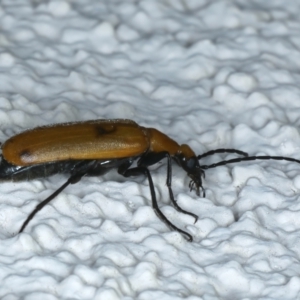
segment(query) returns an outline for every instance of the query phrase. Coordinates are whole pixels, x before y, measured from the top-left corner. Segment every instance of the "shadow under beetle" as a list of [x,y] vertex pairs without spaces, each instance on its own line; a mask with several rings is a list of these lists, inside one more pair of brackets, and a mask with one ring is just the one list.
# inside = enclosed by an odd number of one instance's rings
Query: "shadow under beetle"
[[[70,184],[77,183],[84,176],[99,176],[116,167],[118,172],[125,177],[137,176],[143,174],[148,179],[152,202],[152,206],[156,214],[168,227],[181,233],[190,242],[194,238],[188,233],[172,224],[164,215],[158,207],[155,191],[151,175],[147,167],[167,158],[167,178],[166,182],[169,192],[170,199],[177,211],[192,216],[197,221],[198,217],[194,214],[183,209],[179,206],[174,198],[171,186],[172,166],[172,159],[185,170],[187,174],[191,179],[189,186],[191,190],[195,190],[198,196],[201,189],[205,198],[205,192],[201,182],[204,175],[204,170],[232,163],[256,160],[283,160],[300,163],[300,160],[279,156],[249,156],[245,152],[234,149],[217,149],[197,156],[187,144],[180,145],[169,137],[156,129],[142,127],[130,120],[117,119],[115,120],[96,120],[81,122],[56,124],[48,126],[39,127],[25,131],[10,138],[2,146],[2,159],[0,165],[0,180],[17,181],[41,178],[60,173],[67,173],[71,175],[65,183],[46,199],[40,203],[36,207],[24,222],[19,232],[22,232],[33,217],[40,210]],[[234,153],[244,156],[208,165],[200,165],[199,160],[214,153]],[[137,159],[137,167],[131,166]]]

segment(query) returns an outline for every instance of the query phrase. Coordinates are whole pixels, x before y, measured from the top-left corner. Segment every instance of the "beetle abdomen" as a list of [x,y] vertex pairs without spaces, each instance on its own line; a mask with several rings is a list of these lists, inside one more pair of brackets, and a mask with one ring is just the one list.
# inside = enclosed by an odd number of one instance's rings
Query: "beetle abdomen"
[[148,149],[149,145],[149,141],[142,128],[138,126],[135,122],[128,120],[96,120],[83,122],[56,124],[52,126],[45,126],[32,129],[16,135],[5,142],[2,147],[2,153],[5,160],[14,165],[22,166],[67,160],[73,160],[110,159],[132,157],[140,155]]

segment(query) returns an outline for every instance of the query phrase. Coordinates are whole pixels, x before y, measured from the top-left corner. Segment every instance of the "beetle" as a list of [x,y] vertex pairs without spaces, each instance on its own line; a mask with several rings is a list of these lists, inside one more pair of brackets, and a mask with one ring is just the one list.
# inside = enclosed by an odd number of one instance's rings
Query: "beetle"
[[[152,207],[156,214],[168,227],[181,233],[190,242],[194,238],[187,232],[172,224],[164,215],[158,206],[153,181],[148,167],[166,158],[167,162],[167,178],[166,183],[171,201],[177,211],[192,216],[196,223],[198,219],[196,215],[181,208],[175,200],[171,186],[172,168],[172,159],[187,173],[191,180],[189,185],[190,191],[194,189],[199,197],[201,189],[205,198],[205,191],[202,184],[202,178],[205,174],[204,170],[227,164],[259,159],[263,160],[267,159],[284,160],[300,163],[300,161],[292,158],[279,156],[249,156],[245,152],[235,149],[216,149],[197,156],[193,150],[186,144],[181,145],[163,133],[154,128],[147,128],[140,126],[132,120],[120,119],[112,119],[108,120],[93,120],[80,122],[64,123],[38,127],[25,131],[10,138],[2,144],[2,152],[0,166],[0,180],[15,181],[30,180],[49,176],[60,173],[70,174],[68,180],[52,194],[36,206],[24,222],[19,232],[23,231],[35,214],[47,204],[69,185],[77,183],[84,176],[100,176],[117,167],[118,173],[126,177],[145,175],[148,179],[152,202]],[[199,160],[215,153],[234,153],[243,156],[209,165],[200,165]],[[131,167],[136,160],[136,166]]]

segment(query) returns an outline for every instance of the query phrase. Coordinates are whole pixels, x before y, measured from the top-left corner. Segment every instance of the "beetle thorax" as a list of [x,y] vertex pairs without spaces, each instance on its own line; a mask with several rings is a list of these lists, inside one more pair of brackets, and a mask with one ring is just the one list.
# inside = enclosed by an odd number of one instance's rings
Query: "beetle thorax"
[[161,132],[153,128],[144,128],[148,137],[149,141],[149,151],[156,153],[163,152],[168,152],[171,156],[175,156],[179,150],[180,147],[179,144],[169,137]]
[[181,145],[180,145],[178,150],[177,152],[177,156],[182,156],[186,159],[190,159],[192,157],[196,157],[195,153],[194,152],[187,144],[183,144]]

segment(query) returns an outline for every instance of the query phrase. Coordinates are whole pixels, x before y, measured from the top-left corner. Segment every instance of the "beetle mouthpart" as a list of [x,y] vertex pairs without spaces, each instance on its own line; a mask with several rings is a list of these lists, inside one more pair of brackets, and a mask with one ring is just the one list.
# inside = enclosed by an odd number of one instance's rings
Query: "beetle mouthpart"
[[197,197],[198,196],[200,196],[200,188],[202,191],[202,195],[204,199],[206,194],[205,191],[205,189],[203,187],[201,178],[202,174],[204,178],[205,176],[205,174],[203,170],[200,170],[200,172],[199,176],[197,176],[189,174],[189,176],[191,179],[190,183],[189,181],[189,187],[191,192],[194,188],[196,192]]
[[193,178],[189,183],[190,193],[194,188],[198,197],[199,195],[200,197],[200,187],[203,191],[203,189],[202,185],[200,185],[197,183],[196,182]]

